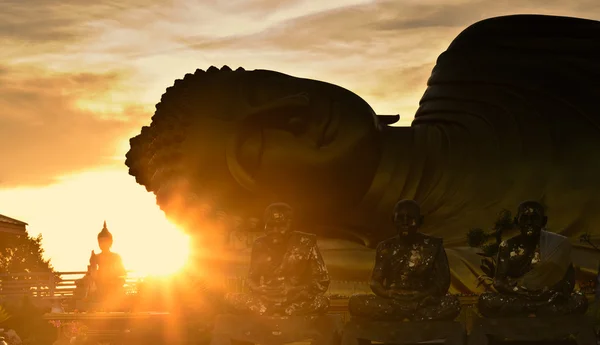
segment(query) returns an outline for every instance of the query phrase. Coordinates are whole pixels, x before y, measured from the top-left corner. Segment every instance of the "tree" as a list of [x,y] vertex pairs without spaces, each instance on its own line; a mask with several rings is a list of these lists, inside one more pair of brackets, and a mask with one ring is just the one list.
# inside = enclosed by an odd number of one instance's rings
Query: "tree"
[[36,237],[31,237],[27,232],[22,235],[17,235],[10,233],[6,233],[0,232],[0,274],[15,273],[50,273],[55,271],[49,261],[43,258],[42,238],[41,234]]
[[477,277],[478,282],[477,286],[484,285],[488,291],[493,289],[493,278],[495,274],[497,263],[495,258],[498,252],[502,237],[503,232],[511,230],[514,226],[513,224],[511,212],[503,208],[499,213],[497,218],[492,227],[491,231],[486,231],[480,228],[471,229],[467,234],[468,243],[470,247],[478,248],[482,251],[476,254],[483,256],[480,267],[483,273]]

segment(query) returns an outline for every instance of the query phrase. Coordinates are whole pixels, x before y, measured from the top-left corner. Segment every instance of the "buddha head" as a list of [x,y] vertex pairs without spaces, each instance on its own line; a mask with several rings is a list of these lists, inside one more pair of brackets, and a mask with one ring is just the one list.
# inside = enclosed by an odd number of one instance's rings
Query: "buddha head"
[[275,242],[282,242],[292,230],[293,214],[293,209],[288,204],[282,203],[274,203],[269,205],[265,211],[263,219],[265,226],[265,232],[267,236]]
[[418,203],[413,200],[401,200],[395,205],[393,215],[393,221],[398,233],[401,238],[409,238],[415,235],[423,222],[424,218],[420,213],[420,207]]
[[520,204],[518,208],[516,217],[514,219],[515,225],[519,228],[521,235],[530,238],[538,238],[542,230],[546,225],[547,219],[543,205],[541,203],[534,201],[525,201]]
[[[197,200],[207,200],[233,214],[238,210],[258,214],[274,199],[286,200],[303,213],[328,215],[331,208],[344,209],[337,199],[354,206],[360,200],[370,185],[379,159],[380,125],[372,108],[361,98],[352,92],[339,86],[315,80],[299,78],[268,70],[247,71],[241,68],[233,71],[226,66],[221,69],[213,67],[187,75],[167,89],[156,109],[151,126],[142,128],[141,134],[130,140],[131,148],[127,155],[126,163],[138,182],[157,195],[157,201],[163,210],[183,213],[189,194]],[[170,210],[166,209],[173,199],[183,200]],[[310,197],[317,192],[321,196],[317,201]],[[258,200],[257,195],[265,196],[263,200]]]
[[99,246],[102,252],[108,252],[112,246],[113,242],[113,237],[112,235],[107,228],[106,221],[104,221],[104,224],[102,230],[98,233],[97,237]]

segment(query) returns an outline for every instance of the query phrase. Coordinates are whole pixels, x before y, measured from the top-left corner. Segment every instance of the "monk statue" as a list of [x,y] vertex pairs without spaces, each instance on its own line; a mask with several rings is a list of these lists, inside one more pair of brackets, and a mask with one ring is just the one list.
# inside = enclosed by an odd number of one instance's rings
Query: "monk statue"
[[229,294],[226,299],[236,312],[263,315],[308,315],[325,313],[329,306],[329,299],[323,295],[329,287],[329,275],[317,245],[315,235],[305,233],[292,230],[293,212],[289,205],[282,203],[270,204],[266,210],[264,216],[265,229],[266,235],[258,238],[254,243],[252,250],[250,268],[247,281],[251,294]]
[[480,295],[478,303],[480,313],[487,317],[536,316],[552,316],[574,314],[582,314],[586,312],[588,305],[587,299],[582,294],[574,293],[574,270],[571,260],[571,244],[566,237],[544,230],[547,220],[543,206],[539,202],[527,201],[519,205],[517,214],[514,220],[515,224],[520,229],[520,234],[501,243],[498,254],[496,274],[494,278],[493,285],[497,292],[488,292]]
[[100,299],[104,299],[119,295],[123,292],[123,286],[125,282],[125,278],[126,272],[120,255],[111,251],[113,241],[113,237],[107,228],[105,221],[103,227],[97,237],[101,252],[97,254],[92,250],[88,272],[91,279],[91,291]]
[[396,321],[409,320],[413,321],[452,320],[457,317],[461,309],[458,299],[454,296],[446,295],[450,285],[450,275],[449,266],[442,239],[428,236],[418,231],[423,222],[424,217],[420,213],[420,206],[414,200],[402,200],[397,203],[394,209],[393,219],[398,235],[382,242],[377,246],[375,263],[370,284],[374,295],[353,295],[349,301],[349,311],[352,316],[377,321]]

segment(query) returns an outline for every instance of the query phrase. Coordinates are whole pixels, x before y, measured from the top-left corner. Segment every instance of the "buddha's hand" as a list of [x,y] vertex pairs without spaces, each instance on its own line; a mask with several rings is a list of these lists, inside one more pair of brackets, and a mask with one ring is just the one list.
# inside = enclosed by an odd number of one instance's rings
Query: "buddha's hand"
[[289,298],[294,298],[303,293],[306,292],[306,286],[304,285],[298,285],[286,284],[284,287],[284,295]]
[[273,297],[285,295],[284,294],[285,291],[283,287],[279,287],[266,285],[260,285],[257,292],[260,294]]
[[564,297],[564,294],[560,292],[555,292],[554,291],[548,300],[549,303],[552,303],[561,298]]
[[292,292],[287,295],[288,299],[288,301],[292,302],[299,301],[307,300],[311,297],[307,289],[303,289],[301,290],[297,290]]
[[416,292],[404,290],[391,290],[387,292],[391,298],[402,301],[415,301],[418,297]]

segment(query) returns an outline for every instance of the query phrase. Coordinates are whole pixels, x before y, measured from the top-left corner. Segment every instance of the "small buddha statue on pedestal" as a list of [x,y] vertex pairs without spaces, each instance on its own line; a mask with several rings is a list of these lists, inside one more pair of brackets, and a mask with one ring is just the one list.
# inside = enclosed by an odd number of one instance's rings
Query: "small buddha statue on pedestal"
[[123,287],[125,282],[126,272],[120,255],[111,251],[113,243],[113,237],[107,228],[105,221],[103,227],[97,237],[99,246],[101,251],[98,255],[92,251],[88,268],[88,273],[94,288],[92,292],[97,299],[104,301],[113,297],[119,297],[124,294]]

